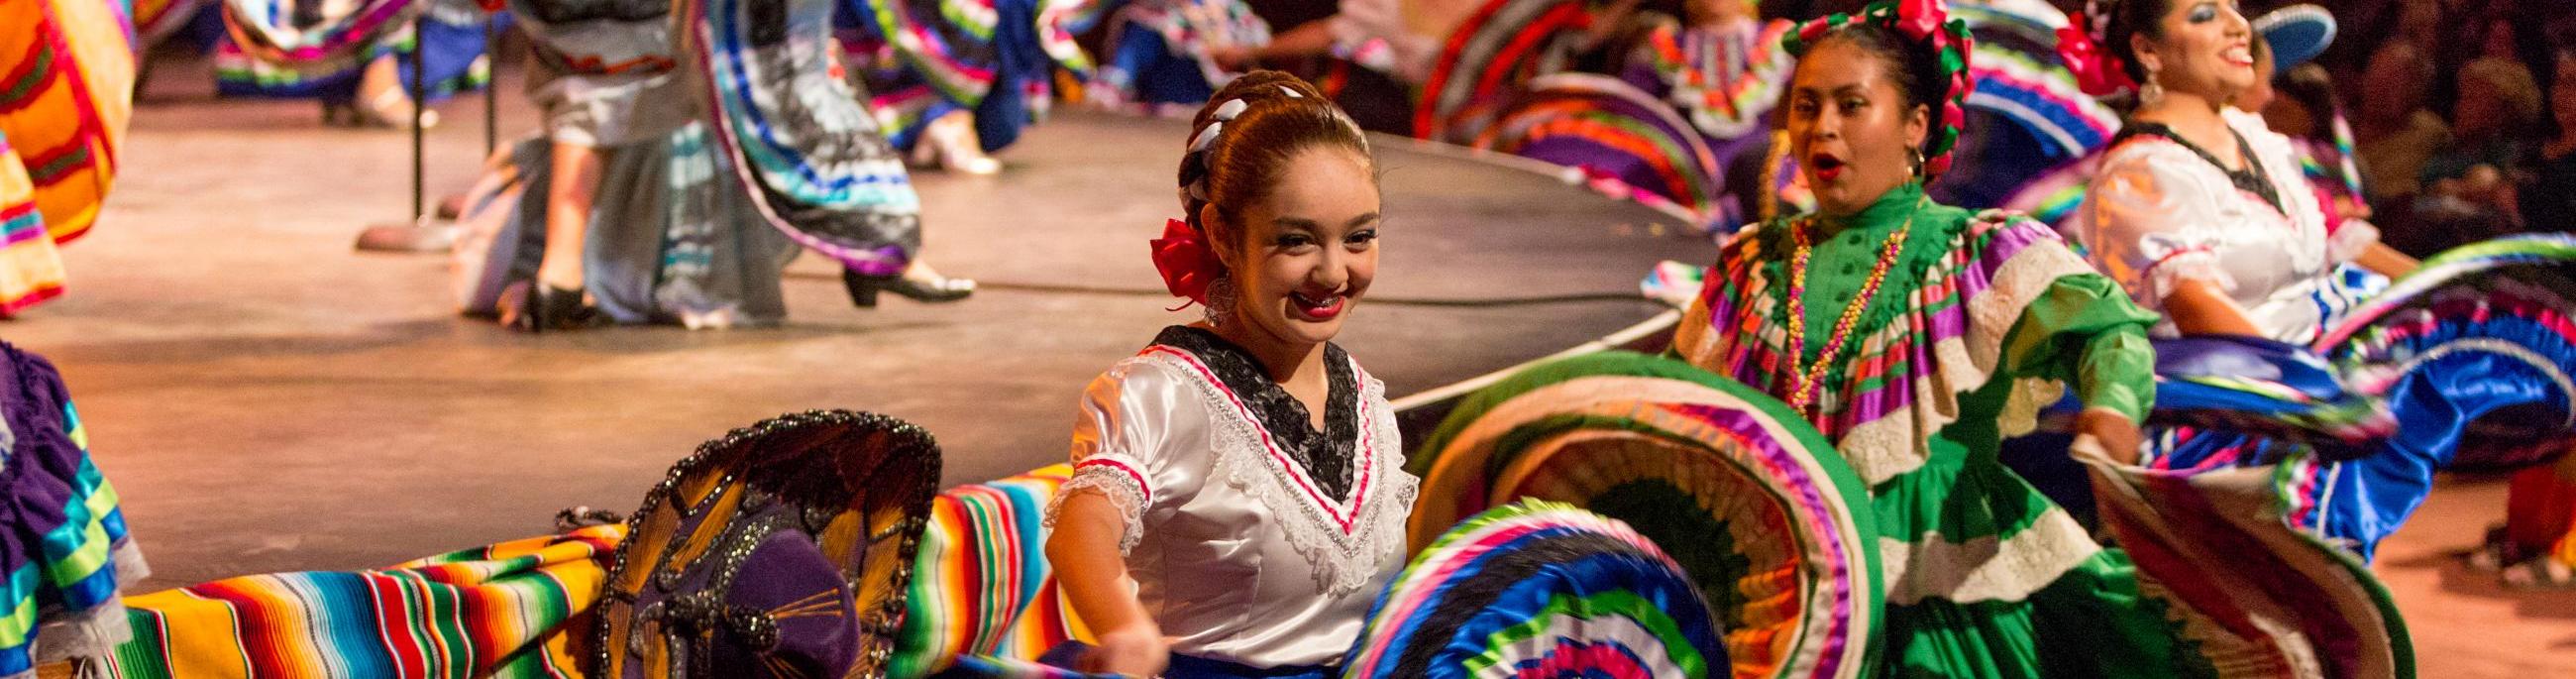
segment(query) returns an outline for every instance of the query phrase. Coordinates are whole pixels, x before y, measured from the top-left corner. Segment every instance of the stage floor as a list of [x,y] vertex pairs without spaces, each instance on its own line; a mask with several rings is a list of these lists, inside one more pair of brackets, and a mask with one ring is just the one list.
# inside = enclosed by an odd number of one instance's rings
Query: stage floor
[[[167,64],[137,114],[118,185],[95,233],[66,247],[69,295],[0,326],[1,335],[60,364],[156,573],[145,590],[258,571],[371,568],[442,551],[548,531],[554,511],[578,504],[629,512],[672,461],[728,429],[788,411],[835,407],[879,411],[921,423],[942,440],[950,483],[995,477],[1060,460],[1081,385],[1169,324],[1195,318],[1160,295],[1048,291],[1053,285],[1158,291],[1144,245],[1176,211],[1171,187],[1184,124],[1065,112],[1002,155],[1009,168],[996,178],[921,174],[930,261],[989,286],[965,304],[931,307],[894,299],[872,313],[850,309],[828,265],[800,260],[788,285],[792,321],[786,328],[727,331],[633,328],[529,337],[456,316],[445,257],[354,254],[349,242],[362,224],[401,219],[409,208],[406,134],[321,128],[311,103],[210,101],[204,64]],[[1659,259],[1708,260],[1712,246],[1671,232],[1668,219],[1535,173],[1381,140],[1388,219],[1378,297],[1456,300],[1631,292]],[[2472,544],[2503,509],[2500,482],[2452,479],[2383,551],[2378,567],[2406,611],[2426,677],[2576,675],[2576,594],[2506,592],[2442,554]],[[1381,303],[1359,309],[1345,343],[1398,397],[1518,363],[1633,325],[1661,308],[1638,299],[1479,308]],[[430,135],[431,191],[462,191],[481,162],[479,98],[446,104],[447,124]],[[534,120],[504,78],[503,139],[531,130]]]

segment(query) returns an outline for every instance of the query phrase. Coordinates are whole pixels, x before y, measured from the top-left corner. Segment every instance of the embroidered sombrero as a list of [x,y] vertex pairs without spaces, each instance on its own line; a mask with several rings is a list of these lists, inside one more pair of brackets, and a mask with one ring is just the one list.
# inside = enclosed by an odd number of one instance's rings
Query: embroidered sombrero
[[820,411],[776,417],[708,443],[675,466],[628,521],[632,535],[618,547],[597,612],[592,677],[627,679],[739,677],[883,677],[905,609],[905,595],[940,468],[938,448],[928,432],[890,417],[844,411]]
[[1882,600],[1877,534],[1864,485],[1820,434],[1777,400],[1674,359],[1623,352],[1604,352],[1536,366],[1464,400],[1407,465],[1424,483],[1411,525],[1414,542],[1422,545],[1464,517],[1523,497],[1565,502],[1624,522],[1666,550],[1710,603],[1735,677],[1839,677],[1860,675]]
[[2252,20],[2251,27],[2268,45],[2273,55],[2276,74],[2316,58],[2326,50],[2337,35],[2338,27],[2333,14],[2325,8],[2311,4],[2300,4],[2279,8]]

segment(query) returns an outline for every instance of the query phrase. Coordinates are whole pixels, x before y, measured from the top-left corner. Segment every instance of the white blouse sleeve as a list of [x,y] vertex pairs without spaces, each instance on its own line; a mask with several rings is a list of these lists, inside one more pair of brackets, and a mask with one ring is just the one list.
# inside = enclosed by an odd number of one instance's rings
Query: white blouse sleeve
[[1085,390],[1073,428],[1070,455],[1074,470],[1045,511],[1044,525],[1053,528],[1063,500],[1081,492],[1099,493],[1117,508],[1126,524],[1119,543],[1122,555],[1132,549],[1143,534],[1142,516],[1158,499],[1156,477],[1169,457],[1161,453],[1167,428],[1159,425],[1171,419],[1174,396],[1180,393],[1170,375],[1152,365],[1131,359],[1094,379]]
[[2161,312],[2164,300],[2182,281],[2195,280],[2232,290],[2236,284],[2223,268],[2217,251],[2227,222],[2216,203],[2227,198],[2232,186],[2209,186],[2209,179],[2192,172],[2178,160],[2160,157],[2157,149],[2112,157],[2102,166],[2093,183],[2084,210],[2086,219],[2077,234],[2094,264],[2123,286],[2140,307]]

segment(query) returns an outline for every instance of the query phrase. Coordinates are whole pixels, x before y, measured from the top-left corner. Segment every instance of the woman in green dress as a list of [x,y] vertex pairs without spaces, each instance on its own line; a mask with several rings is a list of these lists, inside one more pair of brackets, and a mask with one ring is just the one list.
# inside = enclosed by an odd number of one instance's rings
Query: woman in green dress
[[2128,556],[2095,541],[2074,519],[1998,462],[2000,440],[2030,430],[2036,412],[2071,384],[2085,405],[2076,427],[2115,451],[2136,451],[2140,420],[2153,399],[2153,352],[2145,333],[2158,318],[2135,307],[2116,283],[2094,271],[2048,228],[2019,215],[1958,209],[1929,201],[1922,186],[1947,169],[1968,88],[1966,31],[1931,0],[1905,0],[1804,25],[1786,41],[1798,59],[1782,123],[1818,211],[1749,226],[1729,241],[1676,335],[1673,351],[1686,361],[1780,397],[1817,426],[1870,486],[1888,597],[1875,648],[1879,674],[1894,676],[2183,676],[2213,671],[2167,622],[2162,605],[2142,595]]

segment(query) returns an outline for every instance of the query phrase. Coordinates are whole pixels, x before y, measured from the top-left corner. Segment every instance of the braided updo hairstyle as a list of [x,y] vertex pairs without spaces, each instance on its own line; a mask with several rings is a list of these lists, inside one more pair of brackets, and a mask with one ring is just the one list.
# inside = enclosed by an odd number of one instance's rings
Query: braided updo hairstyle
[[[1190,143],[1196,143],[1212,124],[1222,126],[1204,150],[1186,150],[1178,167],[1180,197],[1188,226],[1225,248],[1239,248],[1245,235],[1240,228],[1225,229],[1225,234],[1211,234],[1201,218],[1203,210],[1210,205],[1230,224],[1239,223],[1240,210],[1267,198],[1284,177],[1289,161],[1310,148],[1341,148],[1375,172],[1367,141],[1358,125],[1310,84],[1290,74],[1269,69],[1245,73],[1217,91],[1194,117]],[[1236,100],[1242,107],[1231,119],[1218,120],[1220,111]]]

